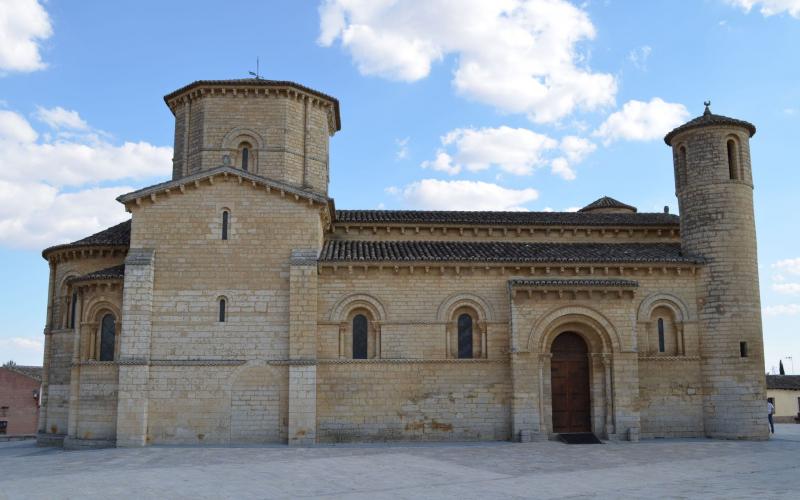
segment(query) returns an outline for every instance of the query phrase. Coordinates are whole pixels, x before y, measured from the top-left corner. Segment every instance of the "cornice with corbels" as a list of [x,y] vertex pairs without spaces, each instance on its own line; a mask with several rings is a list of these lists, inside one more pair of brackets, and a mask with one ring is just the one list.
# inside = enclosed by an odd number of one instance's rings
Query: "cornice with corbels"
[[680,236],[679,228],[675,226],[651,227],[611,227],[579,226],[569,227],[545,225],[517,226],[461,224],[391,224],[383,223],[367,224],[333,223],[333,233],[358,236],[363,234],[382,235],[394,235],[418,234],[436,236],[464,236],[496,238],[500,236],[504,238],[513,237],[523,238],[542,237],[550,239],[583,237],[590,238],[600,237],[614,239],[654,238],[659,239],[678,240]]
[[272,86],[268,87],[260,86],[233,86],[229,84],[207,84],[200,87],[191,89],[167,101],[167,105],[174,114],[179,106],[194,101],[207,97],[265,97],[285,98],[307,102],[311,105],[324,109],[327,115],[330,135],[334,134],[338,128],[334,114],[334,108],[331,102],[323,98],[290,86]]
[[91,246],[84,246],[72,248],[68,247],[56,250],[47,255],[48,261],[52,264],[59,264],[68,261],[87,258],[99,258],[119,256],[124,257],[127,253],[128,249],[128,245],[93,245]]
[[479,264],[464,262],[424,262],[420,261],[406,262],[363,263],[349,262],[338,263],[323,261],[319,263],[320,274],[339,275],[365,275],[371,273],[414,275],[485,275],[498,274],[502,276],[516,277],[523,276],[547,278],[562,277],[608,276],[613,277],[679,277],[694,276],[701,265],[688,263],[656,265],[637,263],[590,264],[580,265],[541,264],[531,265],[508,263],[491,263]]

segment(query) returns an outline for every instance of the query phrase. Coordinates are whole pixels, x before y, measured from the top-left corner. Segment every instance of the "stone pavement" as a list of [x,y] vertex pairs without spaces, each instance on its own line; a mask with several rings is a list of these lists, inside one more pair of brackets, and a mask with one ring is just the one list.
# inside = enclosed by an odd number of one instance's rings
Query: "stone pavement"
[[67,452],[57,449],[37,448],[32,441],[0,442],[0,499],[11,498],[282,498],[482,498],[640,498],[645,497],[700,498],[797,498],[800,490],[800,425],[776,425],[777,434],[768,442],[715,441],[702,439],[662,440],[596,445],[566,445],[555,442],[522,444],[504,443],[343,445],[291,448],[283,446],[235,447],[158,447]]

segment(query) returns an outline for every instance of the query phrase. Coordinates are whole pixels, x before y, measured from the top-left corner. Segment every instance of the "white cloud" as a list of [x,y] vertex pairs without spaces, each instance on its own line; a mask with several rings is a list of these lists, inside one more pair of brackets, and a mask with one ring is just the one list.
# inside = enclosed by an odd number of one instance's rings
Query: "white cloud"
[[800,275],[800,258],[791,258],[778,261],[772,265],[773,268],[778,269],[784,272],[795,275]]
[[2,352],[0,360],[0,364],[10,361],[14,361],[19,365],[42,365],[44,345],[42,338],[24,337],[10,337],[4,338],[0,337],[0,352]]
[[504,112],[525,114],[532,120],[540,123],[557,121],[578,109],[591,110],[613,104],[618,84],[611,74],[592,72],[587,63],[587,56],[580,52],[579,43],[595,38],[595,28],[584,10],[564,0],[461,0],[457,2],[446,0],[411,1],[407,0],[327,0],[320,6],[320,32],[318,43],[329,47],[337,40],[348,51],[362,74],[409,82],[417,81],[428,76],[432,65],[449,55],[455,56],[457,66],[454,72],[453,85],[462,96],[493,106]]
[[387,193],[396,196],[409,208],[434,210],[528,210],[521,206],[537,199],[539,193],[534,189],[511,189],[502,187],[496,184],[477,181],[471,181],[459,180],[447,181],[432,179],[424,179],[409,184],[402,188],[392,187],[386,189]]
[[793,294],[800,293],[800,283],[776,283],[772,285],[772,289],[778,293]]
[[628,56],[628,60],[637,68],[643,71],[647,71],[647,62],[652,51],[652,47],[646,45],[630,51]]
[[[472,172],[483,171],[495,166],[504,172],[516,175],[531,175],[537,167],[550,164],[552,173],[560,176],[566,180],[574,180],[576,176],[573,166],[582,161],[596,149],[596,145],[587,139],[576,136],[567,136],[558,141],[546,135],[540,134],[524,128],[514,128],[502,126],[495,128],[485,128],[479,129],[463,128],[455,129],[441,138],[443,148],[438,149],[435,159],[422,162],[421,166],[452,175],[458,174],[465,169]],[[557,151],[561,153],[558,157],[550,158],[550,154]]]
[[569,162],[564,157],[559,157],[552,160],[551,165],[551,171],[553,174],[561,176],[564,180],[573,180],[576,178],[576,174],[569,164]]
[[689,116],[689,112],[682,104],[666,102],[659,98],[654,98],[647,102],[632,100],[623,105],[622,109],[611,114],[593,134],[602,138],[605,145],[617,140],[625,140],[646,141],[661,138],[672,129],[686,121]]
[[441,171],[451,175],[455,175],[461,172],[461,165],[454,165],[452,157],[444,151],[438,151],[434,160],[426,160],[421,163],[421,167],[426,169],[429,168],[437,171]]
[[568,207],[563,210],[566,212],[577,212],[583,207],[572,206],[574,207]]
[[573,166],[578,163],[582,162],[588,155],[595,151],[597,146],[587,139],[575,136],[565,136],[560,140],[559,148],[564,156],[558,157],[551,161],[551,173],[561,176],[564,180],[574,180],[576,176]]
[[0,5],[0,71],[12,71],[29,72],[43,69],[47,66],[42,60],[39,51],[41,42],[52,36],[52,28],[48,14],[40,3],[36,0],[1,0]]
[[410,140],[409,136],[404,138],[395,140],[395,143],[398,149],[395,155],[395,160],[399,161],[407,158],[409,153],[408,144]]
[[587,139],[575,136],[566,136],[561,139],[559,147],[561,151],[565,154],[567,161],[574,163],[580,163],[590,154],[596,150],[596,145]]
[[517,175],[530,175],[536,167],[546,163],[542,153],[558,147],[558,142],[547,136],[527,129],[502,126],[497,128],[467,129],[461,128],[453,130],[441,138],[443,146],[451,148],[455,151],[447,152],[444,148],[438,152],[435,160],[423,162],[422,167],[446,172],[452,175],[459,173],[463,168],[473,172],[487,170],[493,165],[505,172]]
[[120,180],[136,180],[168,175],[170,171],[172,148],[158,147],[145,142],[126,142],[118,146],[100,138],[108,134],[93,130],[82,120],[77,112],[58,108],[43,111],[53,127],[74,129],[67,135],[54,139],[38,134],[24,117],[12,111],[0,110],[0,245],[12,247],[39,248],[80,238],[121,221],[127,217],[121,204],[115,201],[116,196],[134,189],[128,184],[119,185]]
[[800,19],[800,0],[726,0],[729,4],[740,7],[747,13],[756,6],[762,15],[766,17],[782,13],[787,13],[796,18]]
[[0,140],[5,142],[22,143],[31,143],[37,140],[38,135],[25,118],[15,112],[4,110],[0,110]]
[[765,306],[762,310],[764,316],[768,316],[772,317],[777,316],[791,316],[800,314],[800,304],[784,304],[786,305]]
[[86,130],[89,128],[87,123],[80,117],[77,111],[71,110],[67,110],[59,106],[50,109],[37,106],[37,110],[35,114],[36,118],[45,123],[52,128],[57,130],[62,129]]

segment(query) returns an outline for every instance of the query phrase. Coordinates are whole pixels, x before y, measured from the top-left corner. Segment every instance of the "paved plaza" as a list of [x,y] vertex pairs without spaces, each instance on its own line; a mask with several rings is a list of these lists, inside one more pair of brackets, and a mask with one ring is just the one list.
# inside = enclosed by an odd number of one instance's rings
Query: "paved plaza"
[[320,446],[308,448],[270,447],[159,447],[66,452],[60,449],[37,448],[32,440],[0,443],[0,498],[262,498],[460,498],[640,498],[644,497],[705,498],[797,498],[800,490],[800,425],[777,425],[775,437],[767,442],[741,442],[698,439],[644,441],[637,443],[606,443],[602,445],[566,445],[554,442],[524,444],[500,443],[355,445]]

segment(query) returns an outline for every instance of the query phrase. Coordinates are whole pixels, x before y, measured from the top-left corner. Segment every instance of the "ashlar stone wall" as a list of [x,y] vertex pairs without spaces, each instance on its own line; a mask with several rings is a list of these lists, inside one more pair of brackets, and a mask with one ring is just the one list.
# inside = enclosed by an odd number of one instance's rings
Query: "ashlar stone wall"
[[[319,204],[311,205],[305,200],[239,183],[235,177],[218,177],[199,186],[145,203],[133,210],[131,247],[152,249],[154,273],[147,384],[147,443],[212,443],[245,442],[250,435],[256,442],[286,441],[288,429],[288,377],[291,255],[295,248],[312,249],[318,254],[323,239]],[[230,214],[228,240],[222,240],[221,216],[223,209]],[[220,321],[219,299],[226,300],[225,321]]]

